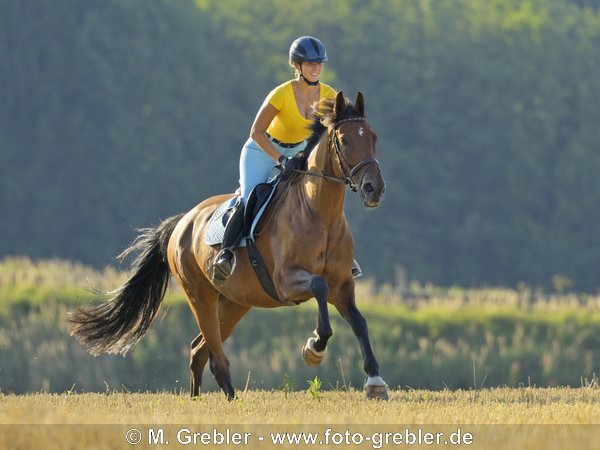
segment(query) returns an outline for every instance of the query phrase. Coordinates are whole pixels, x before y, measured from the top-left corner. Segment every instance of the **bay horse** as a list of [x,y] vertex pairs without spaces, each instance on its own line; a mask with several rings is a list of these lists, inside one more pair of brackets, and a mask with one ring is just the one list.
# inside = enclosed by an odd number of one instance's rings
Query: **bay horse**
[[256,241],[281,302],[274,299],[263,290],[246,254],[246,248],[237,248],[236,267],[229,279],[220,287],[211,282],[211,266],[218,247],[205,244],[206,226],[216,208],[232,195],[220,195],[207,199],[188,212],[165,220],[158,227],[141,230],[140,236],[119,257],[139,253],[132,264],[130,277],[106,302],[94,307],[77,309],[68,319],[74,324],[71,333],[93,353],[125,354],[143,335],[156,317],[171,275],[181,284],[201,332],[192,342],[190,354],[191,396],[200,394],[203,371],[207,362],[217,382],[229,400],[235,397],[227,359],[222,345],[242,317],[253,307],[269,308],[303,303],[315,297],[318,304],[317,328],[301,350],[307,365],[318,365],[324,357],[327,343],[332,334],[327,303],[332,304],[350,325],[359,342],[364,361],[364,369],[368,377],[364,390],[368,398],[388,399],[387,386],[379,374],[379,368],[369,340],[367,323],[355,304],[355,285],[351,273],[354,255],[354,242],[344,213],[345,185],[358,192],[365,207],[378,206],[386,187],[375,156],[377,136],[365,119],[363,95],[359,92],[354,105],[340,93],[334,99],[322,101],[311,128],[313,132],[309,142],[315,143],[306,160],[307,168],[280,182],[273,200],[259,226]]

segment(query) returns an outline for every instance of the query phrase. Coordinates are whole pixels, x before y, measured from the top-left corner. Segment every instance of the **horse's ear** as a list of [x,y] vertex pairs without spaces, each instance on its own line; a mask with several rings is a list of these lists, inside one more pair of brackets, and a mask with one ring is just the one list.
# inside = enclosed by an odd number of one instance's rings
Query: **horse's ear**
[[336,115],[344,109],[345,103],[344,96],[342,91],[338,92],[338,93],[336,97],[334,111]]
[[365,116],[364,99],[362,92],[359,91],[357,95],[356,101],[355,103],[356,109],[359,114],[364,117]]

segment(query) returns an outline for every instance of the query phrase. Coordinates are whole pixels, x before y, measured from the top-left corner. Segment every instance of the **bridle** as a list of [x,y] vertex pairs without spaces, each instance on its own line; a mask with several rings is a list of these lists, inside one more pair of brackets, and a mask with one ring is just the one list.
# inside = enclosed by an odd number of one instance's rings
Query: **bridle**
[[[353,166],[349,163],[342,153],[340,147],[339,141],[336,132],[341,124],[349,122],[366,122],[366,118],[362,117],[351,117],[339,121],[334,124],[329,135],[327,146],[328,152],[332,147],[336,153],[339,167],[342,174],[342,178],[332,177],[322,173],[307,171],[296,170],[297,172],[309,175],[316,176],[332,181],[348,185],[353,192],[357,192],[362,183],[364,177],[368,167],[372,165],[376,166],[378,171],[380,172],[378,161],[371,157],[366,158]],[[352,181],[352,177],[362,169],[365,169],[357,185]]]
[[[366,122],[365,117],[352,117],[336,122],[333,127],[328,146],[331,146],[331,141],[333,141],[333,147],[338,158],[338,164],[343,177],[342,182],[350,187],[353,192],[357,192],[362,182],[368,167],[374,164],[379,172],[380,171],[378,161],[371,157],[366,158],[354,166],[351,166],[340,150],[339,143],[336,132],[340,125],[347,122]],[[353,183],[352,178],[357,172],[364,168],[364,170],[358,185]],[[349,170],[349,173],[344,167],[344,163]]]

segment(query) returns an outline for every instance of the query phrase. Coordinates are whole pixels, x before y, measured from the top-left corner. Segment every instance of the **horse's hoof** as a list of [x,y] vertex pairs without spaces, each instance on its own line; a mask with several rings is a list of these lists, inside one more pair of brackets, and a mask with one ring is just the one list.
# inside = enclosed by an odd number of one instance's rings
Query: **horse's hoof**
[[314,366],[319,365],[323,361],[325,354],[325,350],[320,352],[315,349],[315,344],[316,340],[313,336],[307,340],[306,344],[302,347],[302,355],[305,362],[308,366]]
[[367,399],[389,400],[389,399],[387,386],[369,386],[365,387],[365,391]]
[[388,388],[386,384],[381,377],[377,376],[375,377],[370,377],[365,385],[365,392],[367,399],[389,400],[388,392]]

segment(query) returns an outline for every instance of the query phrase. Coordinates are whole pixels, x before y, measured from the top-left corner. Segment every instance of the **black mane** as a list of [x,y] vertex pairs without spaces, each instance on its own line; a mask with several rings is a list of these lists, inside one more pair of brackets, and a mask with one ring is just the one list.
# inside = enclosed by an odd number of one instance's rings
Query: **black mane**
[[[342,111],[334,111],[335,107],[335,99],[324,99],[314,106],[313,121],[308,127],[312,134],[307,139],[307,144],[303,153],[305,153],[305,160],[303,169],[306,170],[306,165],[309,155],[316,147],[324,133],[338,122],[344,119],[361,116],[351,101],[344,97],[344,106]],[[281,205],[290,191],[287,187],[292,185],[302,178],[302,173],[296,171],[280,182],[272,202],[271,210],[274,215]]]
[[354,105],[351,101],[344,97],[345,103],[342,111],[334,111],[335,101],[334,99],[323,99],[317,104],[314,111],[312,124],[308,127],[312,133],[308,138],[306,147],[308,154],[316,146],[322,135],[327,129],[333,127],[338,122],[347,118],[360,116]]

